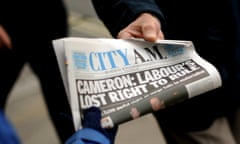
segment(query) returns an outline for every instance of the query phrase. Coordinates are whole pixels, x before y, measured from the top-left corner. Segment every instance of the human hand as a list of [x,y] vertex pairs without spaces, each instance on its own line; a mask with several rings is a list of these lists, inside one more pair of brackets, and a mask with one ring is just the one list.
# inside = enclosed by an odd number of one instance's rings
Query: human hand
[[98,107],[91,107],[90,108],[85,110],[84,113],[83,128],[76,132],[67,140],[65,144],[91,144],[95,143],[102,144],[110,144],[114,143],[115,138],[118,127],[113,128],[109,129],[103,129],[101,126],[101,113]]
[[11,48],[12,46],[11,39],[7,32],[5,30],[1,24],[0,27],[0,48],[4,47]]
[[119,32],[117,38],[142,38],[147,41],[154,42],[159,39],[164,39],[164,35],[162,31],[161,30],[161,24],[159,20],[154,16],[148,13],[143,13],[134,21],[125,28]]

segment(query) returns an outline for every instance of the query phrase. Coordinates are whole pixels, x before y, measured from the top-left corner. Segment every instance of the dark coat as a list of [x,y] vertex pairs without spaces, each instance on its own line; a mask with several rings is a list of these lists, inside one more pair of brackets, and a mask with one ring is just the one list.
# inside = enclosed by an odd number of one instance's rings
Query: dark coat
[[59,38],[66,37],[68,33],[67,16],[65,6],[62,0],[41,0],[37,1],[31,0],[0,0],[0,25],[2,25],[10,36],[12,41],[12,49],[0,48],[0,64],[1,68],[0,75],[0,107],[4,109],[8,95],[10,92],[13,85],[17,79],[23,67],[27,62],[39,80],[48,111],[61,141],[62,143],[74,133],[73,122],[66,117],[68,113],[71,117],[71,112],[58,66],[53,48],[52,47],[52,40]]
[[68,31],[67,28],[67,15],[66,11],[65,6],[62,0],[42,0],[38,1],[26,0],[1,0],[0,5],[0,24],[4,26],[4,27],[10,35],[13,40],[14,44],[16,38],[16,41],[20,41],[28,39],[29,42],[33,41],[35,44],[39,38],[43,42],[58,38],[66,36]]
[[143,12],[150,12],[155,15],[160,19],[165,36],[166,39],[183,40],[188,40],[193,41],[195,47],[200,56],[207,60],[217,67],[221,75],[223,81],[223,85],[221,88],[191,99],[160,111],[156,114],[159,118],[159,122],[172,128],[181,131],[191,131],[205,129],[218,117],[227,115],[235,109],[240,103],[240,95],[237,91],[240,86],[240,5],[239,0],[217,1],[219,0],[196,0],[192,1],[188,0],[134,0],[92,0],[99,17],[104,23],[111,33],[114,38],[121,29],[125,27]]

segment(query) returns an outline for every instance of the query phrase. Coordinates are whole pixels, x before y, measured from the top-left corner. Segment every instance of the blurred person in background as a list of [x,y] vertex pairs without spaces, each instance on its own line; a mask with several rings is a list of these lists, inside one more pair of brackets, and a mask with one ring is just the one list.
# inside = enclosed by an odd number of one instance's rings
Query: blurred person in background
[[9,94],[25,63],[29,63],[29,64],[33,71],[39,79],[49,114],[61,142],[64,142],[75,132],[71,117],[71,111],[65,91],[52,45],[52,40],[59,38],[66,37],[68,33],[67,15],[64,3],[60,0],[42,0],[38,1],[28,0],[20,1],[22,0],[1,0],[0,5],[0,64],[1,68],[0,73],[0,108],[4,110],[7,100]]
[[154,42],[159,39],[187,40],[192,41],[199,55],[211,63],[219,70],[222,80],[222,87],[194,98],[164,109],[154,113],[168,144],[234,144],[240,144],[239,122],[240,112],[239,113],[240,97],[239,91],[240,77],[240,4],[239,0],[228,0],[224,1],[212,0],[209,1],[199,0],[190,1],[172,0],[92,0],[93,4],[98,15],[110,32],[114,38],[142,38],[148,41]]

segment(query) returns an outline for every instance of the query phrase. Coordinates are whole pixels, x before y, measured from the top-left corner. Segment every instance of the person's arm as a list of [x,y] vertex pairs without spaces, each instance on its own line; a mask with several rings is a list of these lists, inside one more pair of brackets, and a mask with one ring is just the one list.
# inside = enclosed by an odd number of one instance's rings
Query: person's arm
[[[105,25],[112,35],[113,37],[117,38],[120,31],[127,27],[130,24],[135,20],[142,14],[144,13],[148,13],[157,17],[159,21],[158,22],[161,30],[164,31],[165,27],[165,25],[164,18],[162,13],[157,5],[154,0],[137,0],[139,1],[131,0],[92,0],[93,5],[98,16],[102,21]],[[151,25],[152,21],[146,21],[150,23]]]
[[12,46],[11,39],[7,32],[6,32],[4,28],[0,23],[0,48],[4,47],[11,48]]
[[2,3],[1,1],[0,8],[0,48],[4,47],[9,48],[13,47],[12,46],[12,44],[11,39],[9,35],[5,29],[2,24],[3,19],[7,18],[6,17],[6,12],[4,7],[5,5],[5,1],[3,1]]

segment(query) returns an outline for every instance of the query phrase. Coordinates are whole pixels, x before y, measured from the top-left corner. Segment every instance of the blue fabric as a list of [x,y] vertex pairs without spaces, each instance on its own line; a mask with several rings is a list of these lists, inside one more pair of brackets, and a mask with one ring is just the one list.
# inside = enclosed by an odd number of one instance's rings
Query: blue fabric
[[65,144],[107,144],[114,143],[115,138],[118,127],[117,127],[110,129],[103,129],[100,122],[101,120],[101,112],[99,108],[95,107],[90,107],[83,112],[84,117],[83,124],[83,129],[81,129],[74,134],[67,140]]
[[110,144],[110,142],[107,138],[106,136],[105,136],[101,133],[93,129],[89,128],[84,128],[78,131],[71,137],[70,137],[66,143],[67,144]]
[[6,117],[3,112],[3,111],[0,110],[0,144],[20,144],[20,141],[16,133],[14,128],[13,128],[11,124]]

